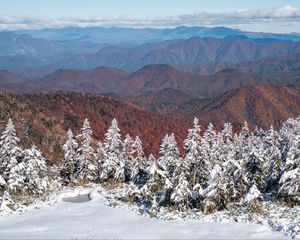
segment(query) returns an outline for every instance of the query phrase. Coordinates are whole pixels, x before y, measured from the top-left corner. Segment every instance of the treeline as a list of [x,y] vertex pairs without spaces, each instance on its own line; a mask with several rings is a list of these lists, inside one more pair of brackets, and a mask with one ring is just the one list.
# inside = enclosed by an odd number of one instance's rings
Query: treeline
[[151,213],[155,214],[162,207],[170,207],[182,210],[193,208],[201,209],[206,213],[224,209],[230,204],[234,203],[247,206],[253,209],[259,208],[264,200],[281,201],[290,204],[300,204],[300,118],[287,120],[278,132],[271,127],[265,131],[258,128],[250,132],[246,122],[239,134],[234,134],[232,124],[226,123],[221,131],[215,131],[212,124],[208,125],[206,129],[202,134],[196,117],[193,128],[189,129],[187,137],[184,142],[184,153],[180,154],[174,134],[168,134],[162,139],[158,159],[152,155],[145,156],[140,138],[127,135],[122,139],[117,121],[113,120],[106,134],[103,142],[99,141],[94,149],[92,136],[93,132],[87,119],[85,119],[81,132],[76,138],[70,129],[67,134],[67,140],[63,146],[64,156],[55,176],[52,169],[50,178],[46,165],[46,161],[36,147],[24,150],[20,149],[12,121],[9,121],[0,139],[0,180],[2,199],[6,196],[24,193],[42,194],[46,191],[51,190],[52,182],[59,183],[63,185],[74,185],[88,183],[104,183],[108,186],[114,186],[118,183],[124,183],[122,199],[143,205]]

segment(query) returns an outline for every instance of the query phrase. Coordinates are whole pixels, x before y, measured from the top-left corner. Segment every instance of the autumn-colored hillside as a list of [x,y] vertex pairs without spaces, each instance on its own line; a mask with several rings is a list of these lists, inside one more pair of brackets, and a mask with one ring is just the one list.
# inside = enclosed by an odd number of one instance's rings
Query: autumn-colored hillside
[[22,146],[27,146],[32,141],[40,147],[52,161],[58,162],[61,154],[61,145],[65,140],[66,131],[70,128],[78,135],[84,118],[88,118],[94,131],[94,138],[103,140],[105,133],[113,118],[117,118],[123,137],[127,132],[134,136],[139,135],[143,142],[146,153],[157,153],[159,148],[160,140],[165,134],[174,132],[180,145],[187,133],[187,129],[192,123],[192,121],[167,117],[159,114],[148,113],[130,104],[120,102],[111,98],[88,94],[84,94],[67,92],[60,92],[44,94],[15,94],[2,92],[0,95],[0,113],[1,129],[3,128],[8,118],[12,117],[17,127],[17,132],[22,141]]
[[256,125],[265,128],[271,126],[279,127],[283,121],[291,117],[297,117],[300,113],[300,86],[298,85],[289,86],[261,85],[255,86],[247,86],[237,89],[228,91],[220,96],[210,100],[204,104],[196,104],[187,108],[183,109],[181,113],[179,109],[175,113],[187,117],[191,117],[198,116],[203,122],[212,121],[210,122],[221,124],[227,121],[232,123],[236,126],[240,126],[245,120],[252,126]]

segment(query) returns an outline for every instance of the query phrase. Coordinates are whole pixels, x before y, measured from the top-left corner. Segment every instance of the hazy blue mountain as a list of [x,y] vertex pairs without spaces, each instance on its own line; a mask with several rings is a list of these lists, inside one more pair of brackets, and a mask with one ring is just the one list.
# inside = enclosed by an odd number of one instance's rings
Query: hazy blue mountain
[[300,38],[299,34],[281,34],[265,33],[247,32],[236,29],[234,29],[223,27],[213,27],[213,28],[194,26],[196,27],[190,27],[180,26],[182,27],[161,29],[149,28],[129,28],[107,27],[95,27],[81,28],[73,27],[69,28],[53,29],[31,30],[27,30],[17,31],[17,33],[25,33],[37,38],[41,38],[49,40],[82,40],[103,43],[116,44],[133,45],[145,43],[175,39],[184,39],[194,37],[212,37],[223,38],[229,36],[244,35],[250,38],[274,39],[287,40],[299,40]]

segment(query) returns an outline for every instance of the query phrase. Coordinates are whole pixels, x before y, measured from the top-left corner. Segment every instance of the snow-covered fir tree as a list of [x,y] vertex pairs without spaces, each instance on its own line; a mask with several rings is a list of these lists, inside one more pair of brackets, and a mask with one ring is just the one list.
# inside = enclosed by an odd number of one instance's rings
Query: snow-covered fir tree
[[204,193],[203,210],[206,213],[211,213],[218,210],[224,209],[227,205],[229,196],[228,191],[226,184],[226,180],[224,177],[223,171],[222,167],[218,164],[216,164],[211,172],[210,177],[207,188],[206,188]]
[[78,160],[76,166],[76,172],[79,177],[84,180],[95,180],[96,178],[96,171],[97,169],[94,163],[95,156],[94,151],[94,150],[91,145],[92,141],[92,136],[93,132],[90,126],[88,119],[85,119],[83,125],[82,129],[81,127],[81,132],[78,136],[79,139],[81,139],[81,143],[79,148],[78,149]]
[[40,151],[38,150],[36,146],[32,146],[30,149],[26,149],[24,152],[24,160],[23,160],[26,167],[25,168],[25,188],[32,192],[33,193],[37,194],[41,194],[45,192],[49,187],[50,182],[49,182],[47,165],[46,164],[46,160],[42,155]]
[[126,179],[126,166],[121,154],[121,148],[122,144],[120,130],[118,127],[118,123],[117,123],[116,119],[113,119],[110,127],[105,135],[104,145],[106,153],[106,157],[105,161],[103,165],[103,170],[101,174],[101,179],[103,180],[114,179],[115,181],[124,182]]
[[9,119],[4,131],[3,132],[0,138],[0,173],[3,177],[7,181],[10,174],[12,168],[15,168],[18,163],[21,159],[21,150],[18,146],[19,139],[16,135],[16,133],[14,125],[12,121],[12,119]]
[[13,193],[23,193],[25,189],[24,190],[25,184],[25,174],[26,166],[24,162],[22,161],[18,163],[12,163],[13,166],[8,165],[9,170],[9,174],[7,178],[7,182],[8,190]]
[[97,171],[96,176],[97,176],[96,180],[98,183],[101,179],[101,175],[103,170],[103,166],[107,157],[106,153],[105,148],[101,141],[98,141],[96,148],[95,155],[95,163]]
[[149,175],[148,171],[147,170],[147,160],[144,155],[144,152],[142,147],[142,143],[139,137],[136,137],[133,146],[133,167],[132,167],[130,179],[136,184],[141,185],[145,184]]
[[248,180],[251,185],[255,184],[261,192],[265,189],[266,177],[266,176],[264,172],[264,151],[263,144],[264,143],[259,140],[252,147],[251,151],[248,154],[246,161],[246,165]]
[[[208,169],[206,168],[208,164],[203,156],[203,153],[201,147],[201,140],[200,129],[199,120],[195,117],[193,122],[194,124],[193,128],[188,130],[188,134],[187,139],[184,140],[185,160],[185,161],[189,163],[191,168],[192,174],[191,173],[192,179],[192,185],[196,185],[196,181],[201,183],[203,179],[202,175],[208,176],[209,174]],[[207,180],[205,176],[205,181]]]
[[300,135],[293,135],[295,136],[291,139],[290,148],[287,154],[286,161],[283,169],[283,173],[279,181],[280,187],[278,192],[280,196],[286,199],[287,201],[292,202],[300,202]]
[[187,209],[191,206],[189,206],[190,199],[192,195],[192,192],[190,188],[190,184],[188,181],[190,173],[189,164],[185,160],[181,160],[183,161],[178,162],[175,171],[174,183],[176,184],[173,191],[171,195],[171,202],[172,202],[180,208],[183,209]]
[[73,133],[70,128],[67,133],[67,140],[63,146],[64,153],[64,157],[62,161],[61,167],[60,174],[65,184],[69,184],[69,183],[73,182],[76,176],[76,165],[78,160],[78,156],[77,152],[78,144],[74,138],[73,137]]
[[162,165],[166,168],[169,174],[169,175],[171,179],[174,175],[174,172],[176,164],[180,161],[180,155],[175,137],[173,133],[170,135],[165,135],[165,136],[162,140],[159,152],[160,156],[159,160]]
[[226,187],[228,192],[229,198],[230,201],[235,202],[239,201],[244,195],[247,192],[249,185],[248,177],[247,176],[245,166],[243,165],[243,161],[236,159],[235,150],[236,149],[233,142],[228,138],[224,139],[226,141],[223,146],[222,153],[223,165],[222,163],[224,178],[225,176]]
[[133,167],[133,163],[134,155],[133,157],[134,151],[134,146],[133,146],[135,141],[132,138],[129,134],[126,134],[125,137],[124,141],[122,143],[122,157],[125,162],[127,168],[127,172],[126,175],[130,176],[131,174],[131,170]]
[[280,177],[282,169],[282,156],[280,148],[280,142],[281,140],[278,133],[274,130],[273,126],[271,126],[269,130],[266,133],[264,139],[264,161],[265,161],[264,165],[263,165],[266,177],[266,191],[270,191],[277,192]]
[[[168,178],[168,173],[152,154],[151,153],[148,159],[148,164],[147,170],[148,178],[145,185],[151,192],[153,197],[152,200],[152,204],[156,204],[155,209],[157,208],[159,203],[162,203],[166,198],[165,194],[167,194],[167,192],[165,192],[165,185],[166,181],[170,181]],[[154,211],[154,207],[153,205],[152,211]]]

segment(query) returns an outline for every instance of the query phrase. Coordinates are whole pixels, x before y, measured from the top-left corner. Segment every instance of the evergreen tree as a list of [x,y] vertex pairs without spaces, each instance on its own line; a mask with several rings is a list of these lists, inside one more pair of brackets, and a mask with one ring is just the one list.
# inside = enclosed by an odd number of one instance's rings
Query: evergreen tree
[[264,140],[264,149],[265,164],[263,165],[266,177],[266,191],[272,191],[277,192],[279,181],[280,176],[282,169],[282,155],[280,149],[280,139],[278,133],[273,129],[272,125],[269,130],[266,134]]
[[161,146],[159,152],[160,156],[159,160],[161,163],[167,170],[169,174],[169,175],[171,179],[174,175],[175,167],[178,161],[180,161],[180,154],[178,149],[176,140],[174,135],[173,133],[170,135],[167,134],[162,140]]
[[28,190],[34,193],[41,194],[48,189],[50,182],[49,184],[48,172],[46,163],[46,159],[42,156],[41,152],[34,146],[33,147],[24,151],[24,164],[26,165],[25,170],[25,185]]
[[[191,167],[192,175],[191,173],[192,179],[192,183],[193,187],[195,185],[197,180],[202,181],[198,179],[201,178],[200,174],[204,172],[208,169],[205,168],[207,164],[208,163],[204,163],[205,159],[203,158],[203,154],[200,146],[201,142],[200,127],[198,118],[194,118],[194,126],[193,128],[188,130],[188,134],[187,139],[184,140],[185,160],[185,161],[189,163]],[[206,172],[207,176],[210,173]]]
[[210,177],[210,179],[208,183],[208,187],[206,188],[204,192],[204,196],[203,207],[204,213],[211,213],[215,211],[220,210],[226,207],[228,200],[228,192],[225,178],[223,174],[223,170],[221,166],[217,164],[216,164],[211,172]]
[[93,132],[90,126],[88,119],[85,119],[83,125],[81,129],[81,134],[77,136],[81,139],[82,139],[78,153],[79,153],[77,165],[77,174],[84,180],[95,180],[96,176],[96,167],[94,164],[94,159],[95,157],[94,150],[91,145],[92,141],[92,136]]
[[71,130],[69,129],[67,133],[67,138],[68,138],[66,142],[63,146],[64,154],[64,156],[61,167],[60,174],[65,184],[68,184],[74,180],[75,176],[76,164],[78,160],[77,150],[78,146],[78,144],[74,138],[73,139],[73,134]]
[[95,155],[95,163],[97,170],[97,181],[100,181],[101,179],[101,175],[103,170],[103,166],[107,157],[106,153],[105,148],[101,141],[98,141],[96,150]]
[[299,202],[300,200],[300,145],[300,136],[298,135],[293,135],[295,136],[291,139],[290,146],[291,146],[287,154],[286,161],[286,162],[284,166],[283,173],[281,177],[279,182],[280,184],[279,192],[279,196],[283,197],[286,201],[291,202]]
[[246,169],[249,183],[252,185],[256,185],[260,191],[264,191],[265,187],[266,178],[263,167],[264,161],[264,151],[263,144],[264,143],[259,140],[255,145],[254,144],[251,151],[250,151],[246,160]]
[[104,163],[103,166],[103,170],[101,176],[101,180],[114,179],[115,181],[124,182],[126,177],[125,173],[126,169],[125,168],[125,164],[122,158],[121,151],[122,142],[121,140],[120,129],[118,128],[118,124],[116,120],[117,119],[113,119],[110,127],[105,135],[104,145],[106,154],[106,158]]
[[122,144],[122,159],[124,160],[126,167],[126,176],[128,176],[130,177],[134,162],[133,161],[134,157],[133,155],[134,151],[133,147],[134,143],[134,141],[129,134],[126,134],[125,138]]
[[25,182],[25,171],[26,167],[24,162],[21,161],[20,163],[16,163],[12,162],[8,165],[7,166],[9,170],[8,176],[7,179],[8,190],[13,193],[20,193],[24,192]]
[[171,201],[181,209],[188,209],[189,207],[189,201],[192,195],[192,191],[190,190],[190,186],[188,180],[190,172],[188,162],[184,161],[180,161],[177,165],[175,172],[174,183],[176,184],[174,189],[171,195]]
[[10,173],[12,168],[13,168],[17,165],[20,160],[21,156],[21,150],[17,145],[19,141],[19,139],[16,135],[16,131],[15,130],[14,125],[11,119],[9,119],[4,131],[3,132],[0,138],[0,173],[6,181],[8,178]]
[[133,162],[133,166],[130,179],[136,184],[141,185],[145,184],[147,180],[148,176],[147,165],[146,157],[145,159],[143,150],[142,146],[142,143],[139,137],[136,137],[133,146],[133,158],[134,156]]
[[212,151],[215,151],[214,147],[216,146],[216,133],[214,129],[213,130],[213,125],[210,123],[207,128],[201,140],[201,154],[198,158],[196,168],[197,169],[196,182],[200,184],[202,189],[206,189],[210,175],[211,170],[213,165],[216,164],[215,153]]
[[190,208],[189,207],[189,202],[192,193],[189,187],[189,184],[186,178],[185,174],[182,173],[179,177],[178,182],[171,195],[171,201],[182,210]]

